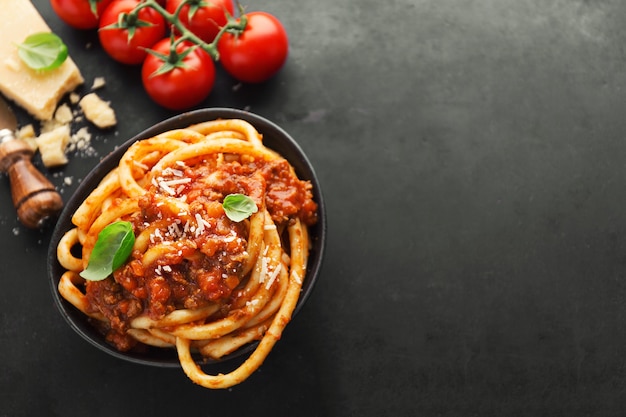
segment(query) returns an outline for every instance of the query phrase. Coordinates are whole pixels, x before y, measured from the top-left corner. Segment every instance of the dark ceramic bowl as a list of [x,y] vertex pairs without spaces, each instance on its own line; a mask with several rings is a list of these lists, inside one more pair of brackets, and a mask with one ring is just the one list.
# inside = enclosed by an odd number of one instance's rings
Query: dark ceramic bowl
[[[170,118],[151,127],[129,140],[106,157],[86,176],[74,194],[65,205],[53,232],[48,253],[47,265],[52,294],[59,311],[71,327],[86,340],[103,351],[115,357],[136,363],[162,367],[180,367],[175,349],[148,348],[146,352],[120,352],[106,342],[103,337],[88,321],[85,315],[60,296],[57,289],[61,275],[66,271],[57,261],[56,249],[59,241],[67,230],[72,229],[71,217],[77,208],[107,173],[115,167],[126,150],[136,141],[149,138],[166,131],[220,118],[227,119],[239,118],[250,122],[263,136],[263,141],[266,146],[278,152],[291,163],[300,179],[309,180],[313,186],[314,198],[319,206],[319,221],[310,230],[312,246],[307,267],[307,273],[294,315],[298,312],[311,293],[321,268],[325,245],[326,227],[325,207],[318,179],[309,161],[295,140],[281,128],[261,116],[240,110],[221,108],[212,108],[193,111]],[[253,350],[257,343],[252,343],[217,361],[206,360],[198,357],[198,362],[209,364],[236,358]]]

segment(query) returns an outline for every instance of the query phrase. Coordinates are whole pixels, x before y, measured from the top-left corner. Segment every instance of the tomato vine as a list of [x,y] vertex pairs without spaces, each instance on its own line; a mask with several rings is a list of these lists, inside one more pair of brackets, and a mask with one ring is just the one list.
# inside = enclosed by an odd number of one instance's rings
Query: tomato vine
[[168,23],[182,35],[176,37],[172,43],[171,50],[175,55],[176,48],[179,44],[185,41],[189,41],[201,48],[211,56],[214,60],[219,61],[219,52],[217,46],[221,38],[226,32],[235,33],[241,33],[245,30],[247,23],[247,19],[243,7],[239,6],[239,10],[241,15],[238,19],[226,12],[227,24],[221,27],[213,41],[208,43],[203,40],[186,27],[183,24],[179,16],[185,5],[191,4],[191,0],[186,0],[181,2],[176,9],[174,13],[170,13],[155,0],[144,0],[137,5],[133,11],[129,12],[129,16],[135,16],[135,20],[137,20],[136,16],[140,10],[147,7],[151,7],[164,17]]

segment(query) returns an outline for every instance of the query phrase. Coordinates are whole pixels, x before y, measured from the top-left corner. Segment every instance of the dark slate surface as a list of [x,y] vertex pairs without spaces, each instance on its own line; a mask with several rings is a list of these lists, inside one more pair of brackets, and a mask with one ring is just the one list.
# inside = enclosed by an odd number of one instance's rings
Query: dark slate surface
[[[247,109],[275,121],[296,138],[317,169],[327,203],[329,226],[326,260],[316,290],[258,373],[241,385],[225,391],[210,391],[193,385],[180,370],[151,368],[115,360],[87,344],[66,325],[53,303],[44,265],[51,230],[29,231],[17,224],[3,177],[0,199],[0,250],[3,258],[0,321],[0,416],[224,415],[325,416],[621,416],[626,414],[626,218],[624,214],[626,173],[626,4],[619,0],[472,0],[317,1],[254,0],[248,8],[270,11],[283,21],[290,35],[291,55],[283,71],[271,81],[259,86],[240,85],[220,71],[215,91],[202,107],[223,106]],[[46,172],[67,198],[100,157],[139,131],[173,114],[152,103],[142,91],[138,71],[117,65],[101,51],[94,33],[71,30],[54,15],[47,0],[34,1],[50,26],[66,40],[89,85],[97,75],[108,81],[100,96],[111,101],[121,121],[113,131],[93,133],[96,156],[74,155],[64,169]],[[32,120],[20,113],[22,124]]]

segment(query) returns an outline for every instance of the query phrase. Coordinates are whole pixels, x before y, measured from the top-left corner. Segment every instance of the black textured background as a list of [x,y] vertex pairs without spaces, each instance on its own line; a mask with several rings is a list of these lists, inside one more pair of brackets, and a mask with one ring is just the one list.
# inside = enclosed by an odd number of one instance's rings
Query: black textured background
[[[169,416],[173,415],[376,416],[626,416],[626,239],[626,135],[626,3],[620,0],[446,0],[334,1],[249,0],[249,10],[267,10],[283,20],[290,36],[290,57],[283,71],[268,83],[256,86],[240,85],[219,70],[216,89],[202,107],[225,106],[251,110],[279,124],[298,141],[311,160],[322,183],[328,211],[329,233],[325,263],[315,291],[258,373],[239,386],[223,391],[210,391],[193,385],[180,370],[143,367],[110,358],[83,341],[67,326],[53,304],[44,263],[50,231],[28,231],[17,223],[7,192],[0,194],[0,251],[2,258],[0,301],[0,416]],[[136,133],[173,114],[157,107],[143,93],[137,68],[130,70],[114,63],[101,50],[94,32],[69,29],[54,15],[47,0],[36,0],[35,4],[54,31],[63,37],[86,79],[85,92],[95,76],[104,76],[108,85],[98,93],[116,109],[120,123],[113,131],[95,132],[92,144],[98,156],[74,155],[64,169],[47,172],[67,198],[99,158]],[[22,124],[31,121],[20,113]]]

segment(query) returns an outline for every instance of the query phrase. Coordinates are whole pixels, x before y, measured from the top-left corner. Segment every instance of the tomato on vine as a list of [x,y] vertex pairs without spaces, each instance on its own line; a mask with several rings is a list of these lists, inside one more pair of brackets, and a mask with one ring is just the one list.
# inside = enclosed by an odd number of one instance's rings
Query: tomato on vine
[[[235,0],[50,0],[53,8],[62,19],[74,27],[87,28],[97,28],[101,46],[110,57],[124,64],[142,64],[142,83],[148,95],[158,104],[172,110],[183,110],[199,104],[211,93],[215,80],[215,70],[214,61],[220,61],[225,71],[237,80],[248,83],[260,83],[274,76],[283,66],[287,58],[289,47],[288,36],[282,23],[273,15],[260,11],[244,13],[242,7],[238,18],[234,16]],[[171,37],[166,39],[168,31]]]
[[277,18],[267,12],[251,12],[244,15],[247,19],[247,23],[243,31],[226,31],[218,42],[219,59],[225,70],[235,78],[243,82],[254,83],[263,82],[277,73],[281,68],[286,60],[288,53],[288,38],[285,28]]
[[52,8],[55,12],[64,22],[73,27],[79,29],[92,29],[98,27],[99,17],[104,10],[112,0],[50,0]]
[[178,42],[172,51],[172,39],[166,38],[158,42],[150,49],[142,67],[142,80],[144,88],[150,97],[158,104],[171,110],[184,110],[198,104],[207,98],[213,87],[215,79],[215,69],[213,60],[207,52],[188,41]]
[[117,0],[107,6],[103,12],[100,19],[98,34],[101,45],[108,55],[118,62],[130,65],[136,65],[142,63],[147,54],[145,50],[164,38],[167,28],[165,18],[151,7],[143,7],[135,13],[131,13],[140,2],[139,0]]
[[[226,25],[227,21],[227,16],[234,14],[234,5],[233,0],[167,0],[165,7],[168,13],[175,14],[180,7],[178,16],[179,22],[206,43],[211,43],[215,38],[222,26]],[[185,4],[181,6],[184,1]]]

